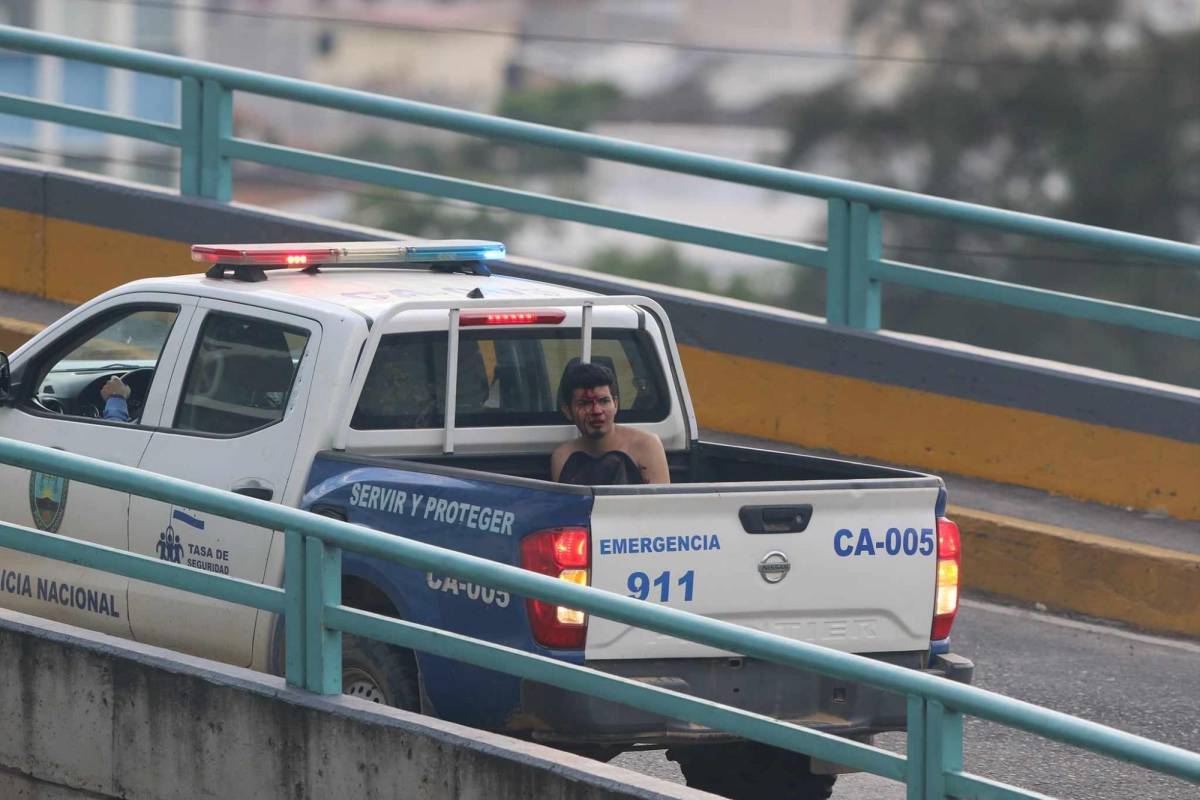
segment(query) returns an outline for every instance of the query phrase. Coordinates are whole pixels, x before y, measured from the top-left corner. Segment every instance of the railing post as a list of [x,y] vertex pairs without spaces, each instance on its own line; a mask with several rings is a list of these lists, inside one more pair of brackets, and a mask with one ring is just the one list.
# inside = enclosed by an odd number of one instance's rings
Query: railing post
[[337,605],[341,603],[341,549],[327,545],[317,537],[308,536],[305,541],[305,628],[306,682],[308,690],[324,694],[339,694],[341,690],[341,672],[342,652],[340,631],[327,629],[324,625],[324,609],[326,605]]
[[181,125],[180,180],[179,190],[182,195],[193,196],[201,195],[200,165],[201,161],[201,131],[203,112],[203,90],[200,80],[190,76],[186,76],[181,79],[181,111],[180,115]]
[[230,160],[221,153],[221,143],[232,137],[233,125],[232,93],[218,82],[206,79],[202,85],[202,110],[200,129],[199,164],[200,196],[226,202],[232,199],[232,173]]
[[929,800],[946,800],[945,772],[955,770],[961,770],[963,765],[963,719],[961,713],[947,708],[939,701],[926,700],[924,759],[925,765],[925,797]]
[[845,199],[833,197],[827,200],[827,252],[826,275],[826,318],[828,324],[849,325],[848,311],[850,248],[849,234],[850,204]]
[[880,211],[865,204],[855,202],[850,204],[849,239],[849,254],[847,276],[847,324],[855,328],[871,331],[878,330],[881,323],[881,293],[879,281],[872,277],[869,263],[882,257],[882,223]]
[[285,534],[284,571],[285,609],[285,676],[289,685],[304,688],[307,684],[305,676],[306,660],[305,633],[305,588],[306,580],[305,537],[296,531],[287,530]]
[[926,706],[924,697],[910,694],[907,699],[906,758],[906,800],[925,800]]

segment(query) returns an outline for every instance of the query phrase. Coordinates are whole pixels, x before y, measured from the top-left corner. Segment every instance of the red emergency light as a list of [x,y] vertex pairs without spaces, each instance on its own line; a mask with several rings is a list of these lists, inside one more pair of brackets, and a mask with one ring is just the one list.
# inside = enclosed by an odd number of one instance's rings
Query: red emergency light
[[522,309],[513,311],[499,310],[481,310],[461,311],[459,319],[460,327],[503,325],[517,325],[558,324],[563,322],[566,316],[565,311],[558,309]]
[[201,262],[216,263],[232,266],[282,266],[305,267],[311,265],[378,261],[383,260],[402,260],[405,248],[397,243],[374,243],[367,249],[360,247],[349,248],[332,243],[298,243],[294,244],[242,244],[220,245],[193,245],[191,249],[192,260]]

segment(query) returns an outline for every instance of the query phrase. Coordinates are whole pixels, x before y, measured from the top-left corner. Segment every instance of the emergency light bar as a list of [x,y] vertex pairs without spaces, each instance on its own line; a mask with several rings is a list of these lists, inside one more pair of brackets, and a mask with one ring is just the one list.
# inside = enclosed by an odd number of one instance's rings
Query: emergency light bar
[[420,244],[401,241],[195,245],[191,249],[192,260],[228,266],[287,267],[306,267],[336,264],[474,262],[499,259],[506,255],[505,246],[499,242],[475,240],[444,240]]

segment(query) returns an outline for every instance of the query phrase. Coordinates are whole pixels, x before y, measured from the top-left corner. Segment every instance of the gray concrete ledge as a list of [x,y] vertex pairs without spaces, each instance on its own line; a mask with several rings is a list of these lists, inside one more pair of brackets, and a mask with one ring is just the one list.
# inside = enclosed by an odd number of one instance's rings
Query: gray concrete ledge
[[615,800],[619,798],[701,800],[715,796],[552,749],[343,696],[326,697],[290,689],[282,679],[3,610],[0,614],[0,731],[0,798],[166,798],[328,798],[536,798],[547,800]]

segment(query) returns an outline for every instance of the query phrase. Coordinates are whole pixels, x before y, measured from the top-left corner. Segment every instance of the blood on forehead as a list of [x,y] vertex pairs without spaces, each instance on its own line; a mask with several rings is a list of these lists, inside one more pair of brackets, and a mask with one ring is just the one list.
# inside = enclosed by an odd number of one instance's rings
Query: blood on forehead
[[600,386],[591,388],[579,388],[574,391],[574,400],[576,403],[585,402],[592,402],[605,399],[611,399],[612,395],[610,387],[606,386]]

